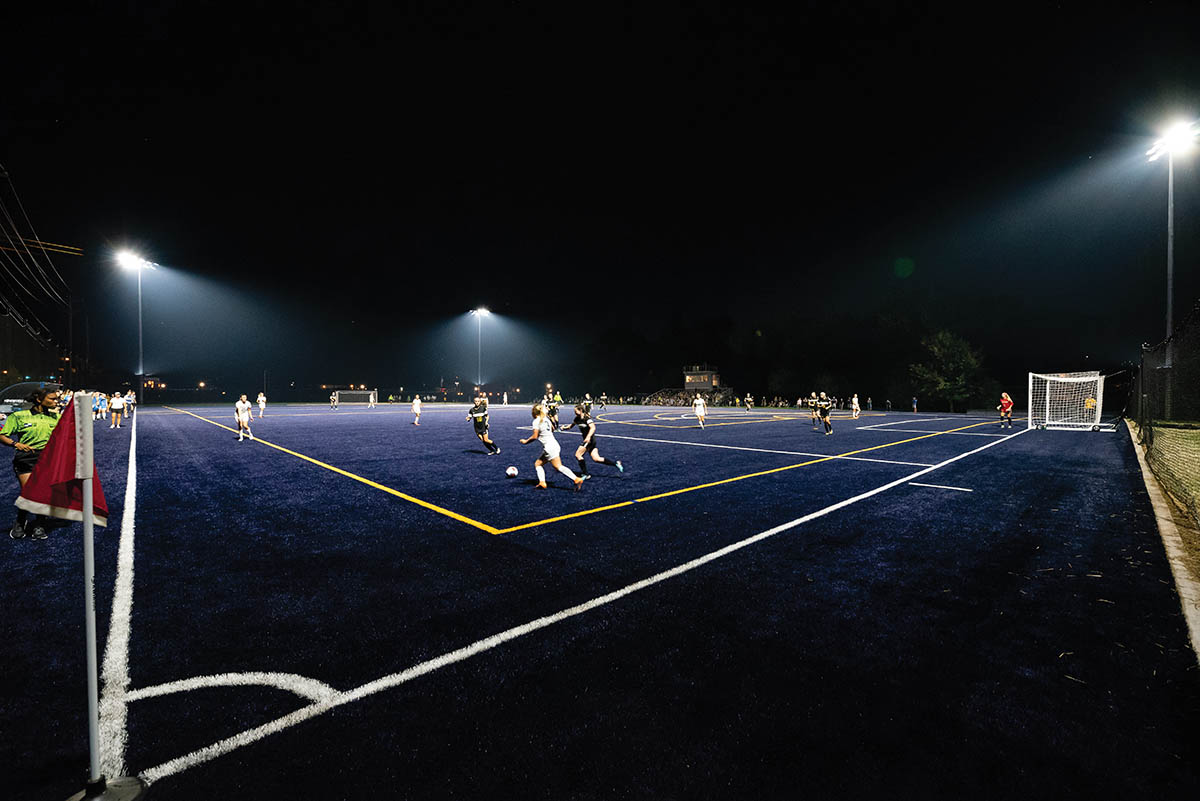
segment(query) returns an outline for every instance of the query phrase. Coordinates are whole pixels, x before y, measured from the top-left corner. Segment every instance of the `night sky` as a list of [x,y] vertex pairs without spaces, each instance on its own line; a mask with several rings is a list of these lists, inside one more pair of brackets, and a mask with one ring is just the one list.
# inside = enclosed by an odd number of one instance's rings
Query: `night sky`
[[[272,387],[358,380],[383,389],[476,377],[476,322],[464,313],[481,303],[501,315],[484,321],[483,378],[507,386],[553,381],[568,391],[633,392],[680,384],[683,363],[714,361],[728,382],[759,394],[778,391],[899,392],[922,333],[948,327],[979,347],[991,376],[1015,387],[1029,370],[1116,369],[1164,333],[1167,166],[1142,155],[1169,120],[1200,117],[1198,15],[1183,4],[1078,7],[792,4],[786,13],[704,1],[684,4],[330,4],[94,3],[82,12],[51,4],[6,21],[7,111],[0,119],[0,156],[42,238],[85,248],[84,257],[54,257],[85,309],[91,359],[119,374],[137,371],[135,282],[112,263],[112,250],[128,246],[170,269],[145,275],[146,369],[183,385],[205,380],[239,391],[257,392],[267,369]],[[1200,295],[1200,171],[1191,160],[1176,162],[1176,309],[1180,318]]]

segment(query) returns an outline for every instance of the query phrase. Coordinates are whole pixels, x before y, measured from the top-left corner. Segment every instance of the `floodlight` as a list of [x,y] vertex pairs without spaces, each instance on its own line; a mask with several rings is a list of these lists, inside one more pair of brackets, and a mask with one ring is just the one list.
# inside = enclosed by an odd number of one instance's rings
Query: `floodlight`
[[129,251],[121,251],[116,254],[116,260],[121,267],[127,269],[137,269],[141,264],[143,260],[135,254]]
[[1167,129],[1162,138],[1156,141],[1153,146],[1146,154],[1151,162],[1165,154],[1172,155],[1181,155],[1190,151],[1194,146],[1198,137],[1200,137],[1200,123],[1194,122],[1177,122]]

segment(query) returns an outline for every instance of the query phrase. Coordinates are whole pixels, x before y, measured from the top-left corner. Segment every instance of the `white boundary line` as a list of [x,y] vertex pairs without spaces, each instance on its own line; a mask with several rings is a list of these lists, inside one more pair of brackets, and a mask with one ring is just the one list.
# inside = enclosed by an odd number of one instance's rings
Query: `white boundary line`
[[909,485],[921,487],[934,488],[964,492],[973,492],[973,489],[948,486],[944,485],[930,484],[914,482],[909,482]]
[[400,672],[387,675],[351,690],[340,692],[267,723],[213,743],[190,753],[148,769],[139,775],[150,784],[211,760],[342,706],[401,685],[445,667],[465,660],[531,633],[616,601],[624,597],[676,577],[764,540],[904,484],[911,480],[1005,442],[1026,432],[1021,430],[1003,439],[994,441],[871,490],[752,536],[597,598],[503,631],[410,667]]
[[1126,424],[1142,473],[1144,483],[1151,501],[1160,535],[1175,582],[1194,654],[1200,659],[1200,583],[1190,572],[1184,557],[1185,552],[1180,534],[1174,520],[1171,504],[1167,499],[1157,479],[1150,470],[1141,446],[1137,442],[1131,426]]
[[891,428],[886,430],[878,429],[874,427],[856,427],[856,430],[866,430],[878,433],[920,433],[924,434],[937,433],[942,433],[963,436],[990,437],[1003,437],[1008,435],[1001,434],[980,432],[957,432],[955,431],[943,432],[915,429],[905,429]]
[[749,447],[678,441],[636,437],[603,433],[604,439],[618,439],[711,448],[726,449],[762,453],[811,457],[860,461],[911,466],[929,467],[933,465],[927,463],[907,462],[861,457],[841,456],[817,453],[800,452],[754,448]]
[[111,616],[104,654],[102,677],[103,689],[99,705],[99,747],[101,771],[109,776],[127,776],[125,761],[127,739],[127,694],[130,681],[128,669],[128,654],[133,600],[134,548],[137,478],[136,463],[137,432],[139,415],[135,414],[131,427],[127,476]]

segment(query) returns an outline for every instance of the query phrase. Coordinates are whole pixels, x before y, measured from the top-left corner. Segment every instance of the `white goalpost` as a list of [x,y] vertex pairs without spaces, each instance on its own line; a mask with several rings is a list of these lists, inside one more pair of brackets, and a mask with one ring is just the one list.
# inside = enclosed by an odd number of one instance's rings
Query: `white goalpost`
[[1028,428],[1100,431],[1103,402],[1104,377],[1097,371],[1043,374],[1029,373],[1028,396]]
[[378,392],[376,388],[369,390],[335,390],[338,404],[346,404],[361,403],[365,404],[378,402]]

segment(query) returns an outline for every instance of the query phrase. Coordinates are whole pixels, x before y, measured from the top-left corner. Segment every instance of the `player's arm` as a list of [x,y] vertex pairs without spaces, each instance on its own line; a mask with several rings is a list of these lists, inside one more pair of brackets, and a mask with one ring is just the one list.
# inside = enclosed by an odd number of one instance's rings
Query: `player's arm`
[[596,428],[594,421],[589,420],[586,424],[586,432],[583,437],[583,445],[586,445],[590,443],[594,435]]

